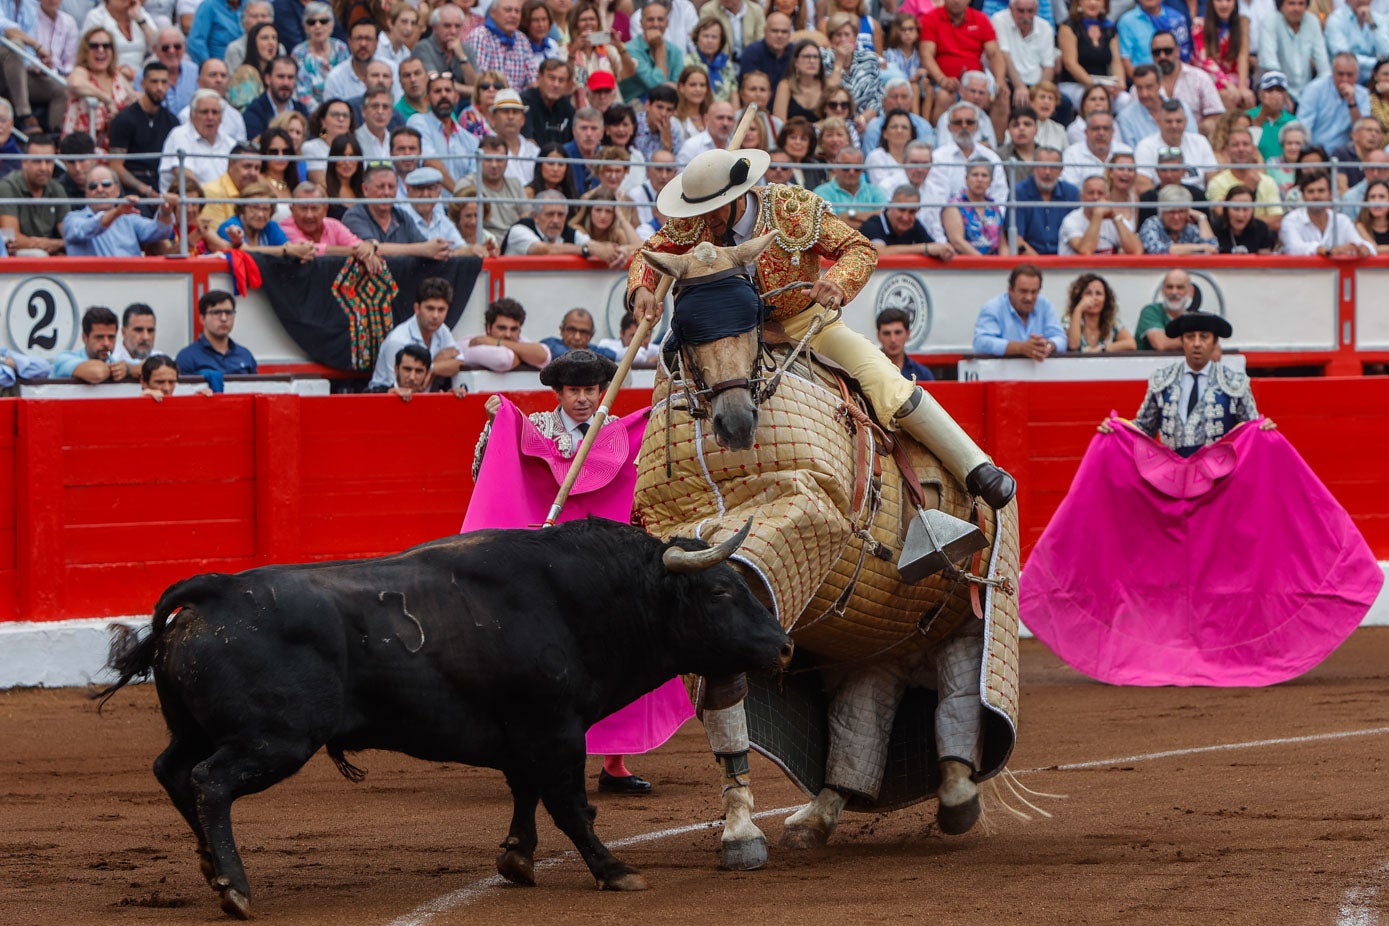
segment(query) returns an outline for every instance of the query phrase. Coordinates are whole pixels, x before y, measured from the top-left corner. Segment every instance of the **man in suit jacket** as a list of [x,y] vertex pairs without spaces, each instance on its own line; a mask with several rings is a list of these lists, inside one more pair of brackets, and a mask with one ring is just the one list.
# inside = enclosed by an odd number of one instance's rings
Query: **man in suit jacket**
[[243,113],[248,141],[254,143],[273,119],[281,113],[293,110],[308,118],[307,109],[294,97],[298,71],[298,63],[290,56],[279,56],[272,60],[266,76],[267,91],[248,105]]

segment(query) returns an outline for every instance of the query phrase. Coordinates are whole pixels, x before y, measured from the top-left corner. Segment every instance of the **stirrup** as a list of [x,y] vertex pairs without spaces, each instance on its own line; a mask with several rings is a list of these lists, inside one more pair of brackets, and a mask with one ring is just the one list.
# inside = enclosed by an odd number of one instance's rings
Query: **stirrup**
[[916,583],[963,562],[967,557],[988,545],[987,539],[979,527],[968,521],[955,517],[937,509],[919,509],[909,524],[897,567],[902,580],[909,583]]

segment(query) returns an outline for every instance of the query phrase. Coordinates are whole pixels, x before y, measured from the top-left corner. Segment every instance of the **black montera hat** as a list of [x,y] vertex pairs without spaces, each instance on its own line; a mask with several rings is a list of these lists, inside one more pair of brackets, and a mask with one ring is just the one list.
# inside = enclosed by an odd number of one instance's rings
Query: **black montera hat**
[[1178,338],[1185,332],[1208,331],[1215,334],[1217,338],[1228,338],[1232,336],[1232,327],[1228,321],[1216,314],[1189,309],[1166,323],[1165,333],[1168,338]]
[[610,382],[616,373],[617,364],[589,349],[574,349],[566,352],[543,367],[539,374],[542,385],[558,390],[565,386],[602,386]]

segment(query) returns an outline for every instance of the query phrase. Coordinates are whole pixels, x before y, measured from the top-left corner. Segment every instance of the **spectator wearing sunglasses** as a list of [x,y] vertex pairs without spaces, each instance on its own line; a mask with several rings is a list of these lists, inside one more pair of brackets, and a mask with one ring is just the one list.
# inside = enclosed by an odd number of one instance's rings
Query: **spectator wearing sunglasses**
[[198,89],[198,66],[186,55],[186,42],[183,32],[174,26],[159,30],[153,50],[155,58],[168,69],[169,88],[161,105],[170,112],[176,114],[191,103],[192,94]]
[[137,257],[142,255],[144,246],[154,242],[172,239],[174,235],[174,211],[178,203],[178,195],[166,193],[155,218],[151,220],[140,215],[138,197],[133,195],[122,198],[122,191],[113,171],[106,166],[96,166],[88,172],[86,184],[87,206],[68,215],[61,226],[68,256]]
[[300,103],[307,109],[315,108],[324,98],[324,84],[332,69],[350,57],[346,42],[335,37],[333,11],[330,5],[320,0],[314,0],[304,6],[302,16],[307,38],[292,48],[290,53],[299,66],[296,95]]

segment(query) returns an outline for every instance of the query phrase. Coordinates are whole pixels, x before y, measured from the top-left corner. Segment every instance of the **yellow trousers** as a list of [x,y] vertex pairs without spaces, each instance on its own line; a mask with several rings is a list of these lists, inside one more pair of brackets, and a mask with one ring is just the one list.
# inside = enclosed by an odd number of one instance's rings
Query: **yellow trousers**
[[[915,387],[886,356],[879,347],[843,324],[842,320],[836,320],[821,331],[808,343],[810,348],[847,371],[860,385],[871,403],[880,423],[893,428],[893,416],[911,397]],[[828,311],[817,304],[781,322],[786,333],[795,343],[803,338],[817,314]]]

